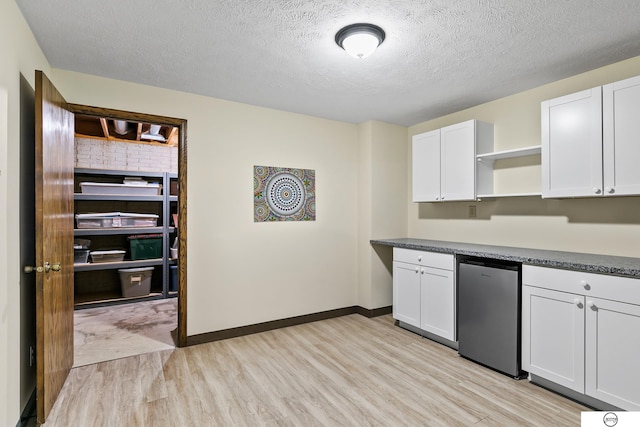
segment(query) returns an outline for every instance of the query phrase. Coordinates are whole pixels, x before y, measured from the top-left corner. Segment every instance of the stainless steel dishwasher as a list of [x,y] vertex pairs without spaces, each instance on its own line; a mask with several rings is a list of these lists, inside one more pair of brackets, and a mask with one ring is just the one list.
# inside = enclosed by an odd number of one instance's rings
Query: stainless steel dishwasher
[[516,378],[521,378],[523,373],[521,369],[521,272],[522,268],[520,263],[474,257],[458,256],[458,329],[459,355]]

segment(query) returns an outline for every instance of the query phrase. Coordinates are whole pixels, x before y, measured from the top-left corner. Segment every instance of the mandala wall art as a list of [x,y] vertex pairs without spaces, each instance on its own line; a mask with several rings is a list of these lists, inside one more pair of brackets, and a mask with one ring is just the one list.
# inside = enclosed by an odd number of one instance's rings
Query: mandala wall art
[[315,201],[315,170],[260,166],[254,166],[254,222],[283,221],[315,221],[316,212]]

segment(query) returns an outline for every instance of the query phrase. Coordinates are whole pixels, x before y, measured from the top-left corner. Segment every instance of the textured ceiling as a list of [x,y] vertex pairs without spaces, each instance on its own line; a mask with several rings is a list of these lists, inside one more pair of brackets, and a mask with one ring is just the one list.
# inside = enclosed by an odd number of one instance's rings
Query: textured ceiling
[[[316,116],[357,123],[372,119],[408,126],[628,58],[640,55],[640,0],[417,0],[413,1],[393,0],[93,0],[16,0],[49,61],[53,67]],[[373,56],[360,60],[350,57],[335,44],[334,37],[339,28],[355,22],[370,22],[383,27],[388,37]]]

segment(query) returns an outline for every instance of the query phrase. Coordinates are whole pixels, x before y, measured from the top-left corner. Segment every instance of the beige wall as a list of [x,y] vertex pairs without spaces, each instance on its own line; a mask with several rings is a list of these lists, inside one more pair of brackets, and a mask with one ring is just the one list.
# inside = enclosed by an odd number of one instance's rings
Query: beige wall
[[40,49],[14,1],[0,1],[0,210],[0,408],[0,425],[15,426],[19,418],[21,410],[32,390],[33,384],[21,384],[20,365],[20,333],[20,289],[21,283],[19,251],[20,240],[19,231],[20,209],[19,189],[20,179],[20,75],[22,74],[33,87],[35,79],[34,69],[40,69],[49,74],[49,65]]
[[[357,256],[358,125],[327,120],[65,71],[53,70],[53,82],[70,102],[188,119],[188,331],[189,335],[356,305]],[[311,222],[254,223],[253,218],[253,165],[278,166],[316,170],[317,220]]]
[[[479,202],[429,203],[409,203],[408,237],[525,247],[638,257],[640,253],[640,197],[630,197],[599,199],[583,199],[543,200],[539,197],[514,198],[487,200]],[[495,151],[540,144],[540,105],[541,101],[634,76],[640,74],[640,56],[628,60],[459,112],[409,127],[409,146],[412,135],[469,119],[477,119],[495,124]],[[539,159],[507,160],[495,163],[498,169],[494,176],[496,192],[540,191],[540,170]],[[477,205],[477,219],[469,219],[467,215],[469,205]],[[410,189],[411,171],[407,175]]]
[[359,125],[359,177],[358,196],[359,200],[358,225],[358,252],[359,264],[358,291],[358,305],[368,309],[374,309],[389,306],[392,302],[391,275],[391,249],[386,247],[372,247],[369,242],[372,239],[401,235],[405,233],[407,225],[406,220],[407,216],[406,209],[407,183],[405,178],[407,153],[407,128],[375,121],[369,121]]

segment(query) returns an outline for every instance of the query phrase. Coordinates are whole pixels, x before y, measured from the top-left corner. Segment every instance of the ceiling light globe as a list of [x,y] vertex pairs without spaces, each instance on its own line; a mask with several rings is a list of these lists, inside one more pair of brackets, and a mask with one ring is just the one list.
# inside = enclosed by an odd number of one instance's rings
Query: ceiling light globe
[[385,32],[379,27],[372,24],[361,23],[357,24],[353,24],[343,28],[336,34],[335,39],[336,43],[346,51],[350,55],[356,58],[364,58],[372,54],[376,49],[385,39]]
[[345,38],[342,45],[343,49],[350,55],[357,58],[364,58],[370,56],[375,51],[379,44],[378,38],[370,34],[364,33],[356,33]]

